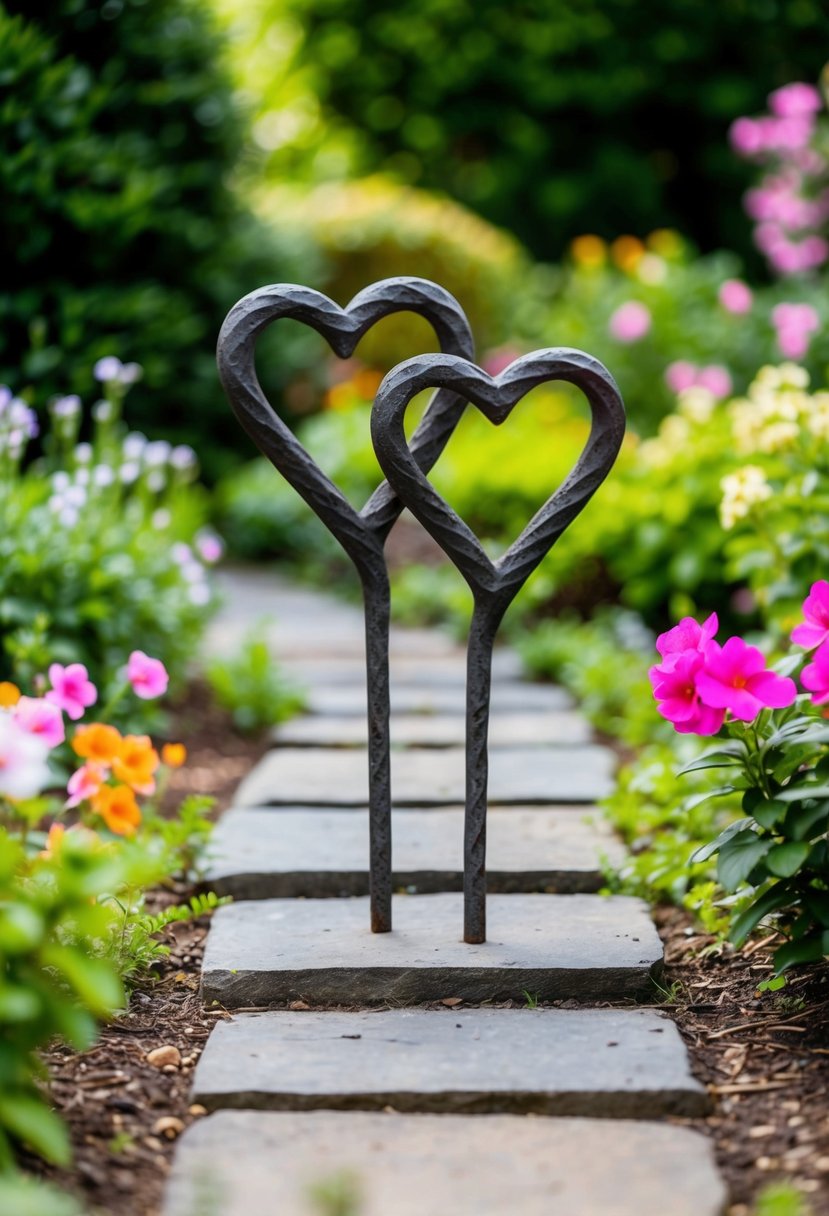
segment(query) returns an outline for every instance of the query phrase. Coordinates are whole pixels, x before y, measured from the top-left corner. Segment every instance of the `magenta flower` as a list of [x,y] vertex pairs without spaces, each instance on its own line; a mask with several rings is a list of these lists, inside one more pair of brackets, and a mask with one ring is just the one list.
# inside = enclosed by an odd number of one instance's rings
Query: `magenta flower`
[[65,728],[60,708],[44,699],[22,696],[14,707],[13,718],[24,731],[41,739],[50,749],[59,746],[65,739]]
[[773,113],[783,118],[791,118],[811,115],[822,109],[822,101],[820,93],[813,85],[802,82],[792,82],[779,88],[771,93],[768,98],[769,106]]
[[642,302],[631,300],[619,306],[610,317],[609,324],[609,332],[616,340],[627,343],[638,341],[646,335],[651,328],[652,320],[650,311]]
[[674,656],[663,665],[651,668],[649,674],[655,697],[658,702],[658,712],[673,724],[678,733],[693,733],[701,735],[714,735],[724,722],[724,709],[711,709],[701,702],[697,685],[697,681],[704,662],[702,651],[691,649]]
[[804,668],[801,677],[801,683],[806,690],[812,693],[811,700],[814,705],[822,705],[829,701],[829,645],[825,641],[814,654],[813,661]]
[[766,668],[765,658],[759,649],[749,645],[740,637],[731,637],[722,647],[712,640],[704,653],[704,669],[697,674],[696,684],[699,695],[704,704],[717,709],[729,710],[737,719],[747,722],[753,721],[763,708],[783,708],[793,704],[798,692],[792,679],[780,676]]
[[829,581],[820,580],[812,584],[809,594],[802,605],[805,622],[794,629],[791,635],[791,640],[809,650],[820,645],[829,638]]
[[81,664],[71,664],[66,667],[56,663],[50,666],[48,672],[52,689],[45,694],[45,699],[55,705],[72,719],[77,720],[82,717],[86,709],[97,701],[97,689],[89,679],[87,668]]
[[127,668],[127,677],[136,695],[142,699],[153,699],[161,696],[166,692],[169,681],[169,677],[165,667],[161,660],[149,657],[143,651],[135,650],[129,657]]
[[656,642],[656,650],[664,658],[689,651],[705,651],[716,634],[719,626],[717,614],[713,612],[701,626],[693,617],[685,617],[672,629],[659,635]]
[[731,279],[723,282],[719,290],[718,296],[721,306],[733,314],[744,314],[750,312],[753,302],[753,295],[750,289],[743,281],[736,279]]
[[818,314],[811,305],[785,302],[775,306],[772,312],[772,321],[777,332],[777,339],[779,348],[784,357],[790,359],[802,359],[808,351],[812,335],[819,327],[820,322]]

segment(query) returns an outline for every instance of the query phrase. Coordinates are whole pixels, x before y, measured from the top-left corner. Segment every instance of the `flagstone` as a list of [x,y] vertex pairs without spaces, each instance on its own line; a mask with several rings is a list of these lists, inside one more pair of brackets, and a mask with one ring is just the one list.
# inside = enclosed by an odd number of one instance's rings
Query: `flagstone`
[[450,1213],[454,1216],[550,1216],[554,1211],[576,1216],[723,1216],[727,1195],[715,1167],[711,1140],[686,1128],[649,1122],[491,1115],[472,1116],[323,1111],[309,1112],[223,1111],[199,1120],[184,1133],[177,1148],[162,1216],[308,1216],[319,1209],[313,1196],[321,1188],[355,1190],[359,1216],[417,1216]]
[[[592,736],[591,728],[585,719],[576,711],[543,711],[536,713],[502,713],[491,716],[489,727],[489,744],[491,748],[589,743]],[[324,747],[347,747],[366,746],[367,728],[365,719],[355,716],[304,715],[282,724],[273,731],[273,742],[281,746]],[[458,714],[406,714],[392,717],[390,723],[392,747],[436,747],[463,746],[465,739],[465,718]]]
[[220,908],[213,917],[203,964],[202,995],[205,1003],[217,1002],[228,1008],[265,1007],[301,999],[313,1004],[415,1004],[452,996],[470,1000],[523,999],[526,992],[545,1000],[568,999],[621,1002],[649,995],[662,958],[662,947],[645,903],[622,896],[521,894],[489,896],[487,942],[477,946],[462,942],[462,896],[452,893],[403,896],[393,897],[394,932],[381,934],[370,933],[368,898],[242,901]]

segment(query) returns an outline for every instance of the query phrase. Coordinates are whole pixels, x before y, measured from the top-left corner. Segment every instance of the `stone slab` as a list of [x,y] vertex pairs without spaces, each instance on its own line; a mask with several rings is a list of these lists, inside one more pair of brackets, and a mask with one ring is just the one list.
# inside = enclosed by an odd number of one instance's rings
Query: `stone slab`
[[[489,747],[554,746],[589,743],[592,736],[591,727],[577,711],[543,711],[536,713],[494,714],[490,720]],[[272,739],[277,745],[298,747],[365,747],[368,728],[365,719],[358,716],[304,715],[274,728]],[[414,715],[391,717],[390,727],[392,747],[438,747],[463,746],[465,739],[465,720],[462,715]]]
[[199,1120],[180,1139],[166,1193],[162,1216],[316,1216],[322,1209],[313,1194],[326,1183],[335,1189],[351,1179],[360,1216],[552,1216],[723,1216],[727,1195],[715,1168],[711,1141],[685,1128],[657,1123],[580,1119],[551,1119],[508,1116],[402,1115],[391,1113],[318,1111],[312,1113],[224,1111]]
[[468,1114],[496,1113],[633,1118],[705,1115],[711,1107],[708,1093],[690,1074],[687,1053],[675,1024],[660,1012],[631,1009],[456,1009],[450,1010],[394,1010],[378,1012],[270,1012],[242,1015],[216,1025],[196,1069],[191,1100],[213,1111],[220,1108],[381,1110],[390,1105],[400,1112]]
[[[393,714],[465,714],[465,688],[459,684],[431,684],[427,685],[392,683],[390,694],[391,710]],[[492,713],[518,713],[560,711],[572,707],[572,700],[564,690],[558,686],[517,681],[493,683],[491,702]],[[366,694],[363,685],[332,685],[311,687],[308,691],[308,708],[312,713],[345,716],[353,715],[366,718]]]
[[[366,683],[365,658],[357,657],[294,658],[290,655],[279,655],[280,667],[290,678],[306,686],[355,685],[362,688]],[[464,686],[466,677],[466,660],[464,648],[458,647],[456,653],[447,653],[439,659],[433,659],[391,655],[391,683],[397,682],[422,686],[443,685]],[[495,650],[493,657],[493,679],[507,681],[522,679],[523,666],[516,652],[505,647]]]
[[[368,894],[369,829],[367,809],[308,808],[234,808],[222,816],[210,840],[205,887],[240,900],[278,897],[332,897]],[[490,892],[596,892],[604,883],[600,867],[602,856],[618,867],[625,852],[595,809],[589,821],[584,807],[554,808],[491,808],[487,823],[487,883]],[[463,808],[396,809],[393,821],[394,886],[420,892],[458,891],[463,889]]]
[[[225,656],[233,654],[252,631],[260,633],[267,641],[275,656],[305,657],[314,660],[326,657],[362,658],[365,648],[365,629],[361,605],[297,584],[270,567],[226,566],[217,573],[218,587],[226,602],[209,627],[206,637],[206,654]],[[434,629],[406,629],[394,625],[390,637],[391,656],[440,658],[445,655],[458,656],[458,643],[448,635]],[[350,586],[357,589],[353,579]]]
[[462,896],[452,893],[393,897],[393,933],[370,933],[368,899],[330,900],[271,900],[233,903],[217,910],[208,936],[202,974],[202,999],[232,1008],[265,1007],[303,998],[312,1004],[414,1004],[455,996],[470,1000],[523,999],[526,991],[544,1000],[623,1001],[652,993],[651,976],[659,970],[663,950],[646,905],[638,899],[616,896],[519,894],[488,897],[488,942],[478,946],[462,942]]
[[[609,749],[597,746],[551,748],[492,748],[489,759],[489,803],[496,804],[595,802],[611,793],[615,757]],[[314,749],[285,747],[270,751],[241,783],[235,795],[236,805],[322,805],[361,806],[368,802],[368,765],[366,749]],[[395,806],[444,805],[465,801],[465,757],[464,748],[412,749],[395,752],[392,757],[392,795]]]

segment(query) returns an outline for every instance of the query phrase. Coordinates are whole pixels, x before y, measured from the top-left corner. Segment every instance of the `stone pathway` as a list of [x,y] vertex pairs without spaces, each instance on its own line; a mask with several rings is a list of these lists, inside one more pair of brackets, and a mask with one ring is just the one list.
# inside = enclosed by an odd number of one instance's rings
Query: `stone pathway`
[[[358,609],[260,572],[237,571],[227,580],[228,604],[210,636],[214,652],[231,651],[265,615],[277,618],[265,631],[276,656],[310,691],[310,714],[275,731],[273,749],[239,787],[235,806],[216,828],[206,885],[236,897],[215,915],[204,959],[202,998],[236,1012],[216,1026],[196,1071],[192,1098],[211,1111],[181,1137],[163,1216],[321,1216],[335,1211],[354,1216],[505,1216],[565,1212],[574,1216],[716,1216],[724,1211],[725,1194],[705,1138],[666,1119],[697,1117],[708,1110],[708,1093],[690,1076],[686,1052],[673,1022],[657,1009],[634,1006],[651,1002],[663,952],[647,908],[638,899],[599,896],[602,857],[618,859],[620,848],[592,806],[612,785],[613,756],[592,742],[588,727],[561,689],[523,684],[515,655],[498,651],[494,673],[488,853],[488,942],[480,947],[462,944],[463,651],[442,633],[392,629],[394,848],[394,933],[373,936],[368,929],[368,840],[362,615]],[[325,1185],[357,1192],[357,1206],[319,1206],[314,1190]],[[567,1001],[567,1008],[534,1008],[539,1000]]]

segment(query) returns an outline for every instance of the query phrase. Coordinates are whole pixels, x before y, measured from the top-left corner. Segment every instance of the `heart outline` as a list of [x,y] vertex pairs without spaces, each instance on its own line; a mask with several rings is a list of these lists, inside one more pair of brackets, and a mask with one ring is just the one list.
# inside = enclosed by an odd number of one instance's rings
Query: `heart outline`
[[[308,324],[324,337],[335,354],[347,359],[363,335],[380,319],[397,311],[412,311],[424,317],[431,325],[442,348],[472,357],[475,349],[469,323],[457,301],[443,287],[420,278],[398,277],[371,284],[342,308],[322,293],[297,284],[275,284],[248,294],[231,309],[222,326],[217,343],[217,361],[220,379],[235,415],[255,444],[330,530],[355,565],[362,584],[365,609],[368,721],[370,890],[370,915],[372,932],[388,932],[392,929],[391,790],[389,721],[389,640],[390,590],[383,544],[403,505],[385,480],[376,488],[360,512],[356,511],[277,415],[260,386],[255,368],[255,347],[258,336],[274,321],[286,317]],[[438,457],[466,406],[455,394],[440,390],[434,396],[411,442],[415,458],[428,469]]]
[[[386,376],[376,395],[371,421],[372,438],[379,463],[395,492],[458,568],[473,592],[474,606],[467,651],[464,858],[464,942],[481,945],[486,939],[486,829],[488,782],[488,732],[493,644],[504,612],[552,546],[575,519],[610,472],[625,435],[625,412],[620,392],[606,367],[587,353],[567,348],[549,348],[521,357],[494,378],[469,361],[449,355],[420,356],[399,365]],[[496,563],[489,559],[476,535],[431,485],[410,452],[403,427],[406,408],[415,395],[428,387],[452,389],[478,408],[494,425],[501,425],[524,395],[539,385],[564,380],[577,385],[591,407],[591,429],[575,466]]]

